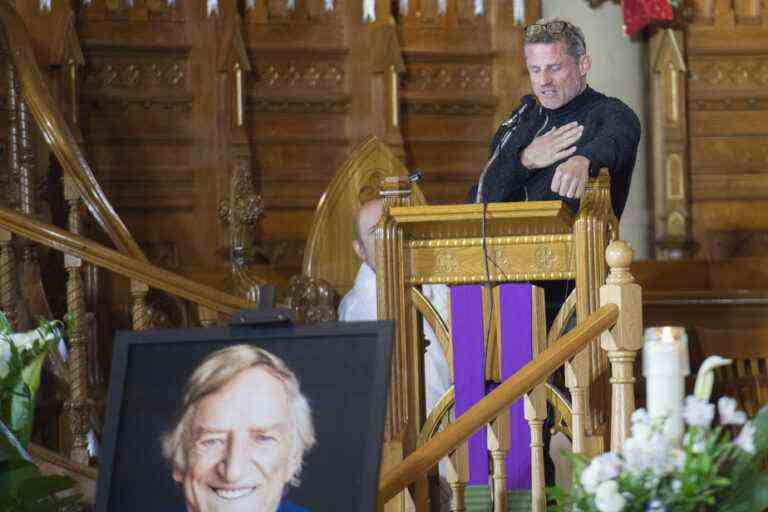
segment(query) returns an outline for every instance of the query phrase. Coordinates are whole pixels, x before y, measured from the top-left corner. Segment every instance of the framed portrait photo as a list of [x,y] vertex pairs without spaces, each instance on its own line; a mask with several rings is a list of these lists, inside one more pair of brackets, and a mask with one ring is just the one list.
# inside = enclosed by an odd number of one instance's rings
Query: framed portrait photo
[[393,326],[391,322],[319,323],[311,326],[239,326],[218,328],[121,332],[116,336],[96,503],[97,512],[257,512],[288,512],[375,511],[389,374]]

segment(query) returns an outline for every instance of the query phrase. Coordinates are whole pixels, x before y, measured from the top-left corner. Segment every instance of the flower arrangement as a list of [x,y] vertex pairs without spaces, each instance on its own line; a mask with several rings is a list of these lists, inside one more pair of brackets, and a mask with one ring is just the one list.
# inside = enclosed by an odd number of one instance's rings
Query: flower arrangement
[[0,510],[11,512],[39,511],[44,512],[61,512],[79,509],[80,496],[70,492],[74,482],[69,478],[61,476],[43,476],[27,452],[32,430],[35,396],[40,384],[40,374],[46,354],[61,341],[65,325],[59,321],[41,321],[35,330],[24,333],[13,333],[6,316],[0,310]]
[[[687,428],[682,439],[671,438],[664,430],[665,419],[652,419],[644,409],[638,409],[631,417],[631,436],[624,443],[620,453],[605,453],[591,460],[579,455],[572,456],[574,467],[574,484],[570,494],[556,488],[548,488],[548,495],[556,503],[550,510],[592,512],[699,512],[722,510],[733,512],[758,512],[768,508],[768,473],[765,469],[765,458],[768,453],[768,406],[763,407],[750,422],[743,411],[739,411],[735,400],[728,397],[719,398],[716,408],[710,401],[714,378],[714,368],[732,362],[713,355],[703,363],[696,380],[694,394],[685,399],[683,415]],[[719,425],[712,424],[717,410]],[[740,430],[734,439],[731,434],[736,428]]]

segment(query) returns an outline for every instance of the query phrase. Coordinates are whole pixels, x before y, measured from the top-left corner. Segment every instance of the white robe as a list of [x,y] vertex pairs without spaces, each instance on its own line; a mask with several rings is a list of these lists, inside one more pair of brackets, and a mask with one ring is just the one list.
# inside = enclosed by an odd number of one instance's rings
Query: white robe
[[[339,306],[338,315],[340,321],[365,321],[377,319],[377,307],[376,274],[366,263],[362,263],[355,279],[353,287],[343,298]],[[426,349],[424,362],[425,380],[425,406],[428,414],[437,402],[448,389],[451,383],[451,375],[443,349],[432,329],[425,320],[424,325],[424,334],[429,343]],[[424,285],[422,292],[433,305],[443,319],[448,319],[448,308],[449,292],[446,285]]]

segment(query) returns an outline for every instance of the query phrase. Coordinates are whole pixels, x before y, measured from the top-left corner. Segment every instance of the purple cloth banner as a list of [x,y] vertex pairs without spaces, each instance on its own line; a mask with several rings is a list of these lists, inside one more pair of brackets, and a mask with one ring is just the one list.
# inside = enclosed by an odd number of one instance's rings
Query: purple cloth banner
[[[499,286],[500,331],[501,347],[500,367],[502,380],[506,380],[526,364],[532,360],[532,284],[508,283]],[[524,416],[524,399],[518,399],[510,408],[510,448],[506,461],[507,487],[511,490],[516,489],[531,490],[531,456],[530,445],[531,439],[529,426]]]
[[[455,411],[456,417],[460,416],[485,395],[483,314],[482,285],[458,285],[451,287],[451,329],[454,371]],[[468,453],[469,485],[488,485],[488,464],[486,427],[484,427],[468,439]]]

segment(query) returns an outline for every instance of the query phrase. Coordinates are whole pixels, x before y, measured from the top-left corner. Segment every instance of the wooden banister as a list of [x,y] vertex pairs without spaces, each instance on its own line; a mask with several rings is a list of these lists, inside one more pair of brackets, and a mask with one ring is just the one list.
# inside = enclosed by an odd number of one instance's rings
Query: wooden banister
[[116,212],[98,183],[82,152],[72,131],[58,108],[38,66],[31,41],[24,22],[15,9],[12,3],[7,0],[0,0],[0,23],[4,32],[10,56],[16,69],[22,96],[60,164],[79,190],[84,202],[94,217],[120,251],[141,261],[148,261],[138,245]]
[[5,208],[0,208],[0,227],[15,234],[29,239],[51,248],[79,258],[134,280],[186,299],[216,311],[231,314],[240,309],[254,307],[254,304],[244,299],[201,284],[179,275],[120,253],[67,231],[39,221]]
[[553,372],[587,345],[590,341],[615,324],[619,314],[619,308],[613,304],[606,304],[593,313],[582,323],[562,337],[533,361],[527,364],[488,395],[472,407],[444,430],[431,439],[423,446],[409,455],[404,461],[387,473],[381,478],[379,490],[379,503],[383,504],[395,496],[408,485],[431,468],[480,428],[497,416],[512,403],[544,380]]

